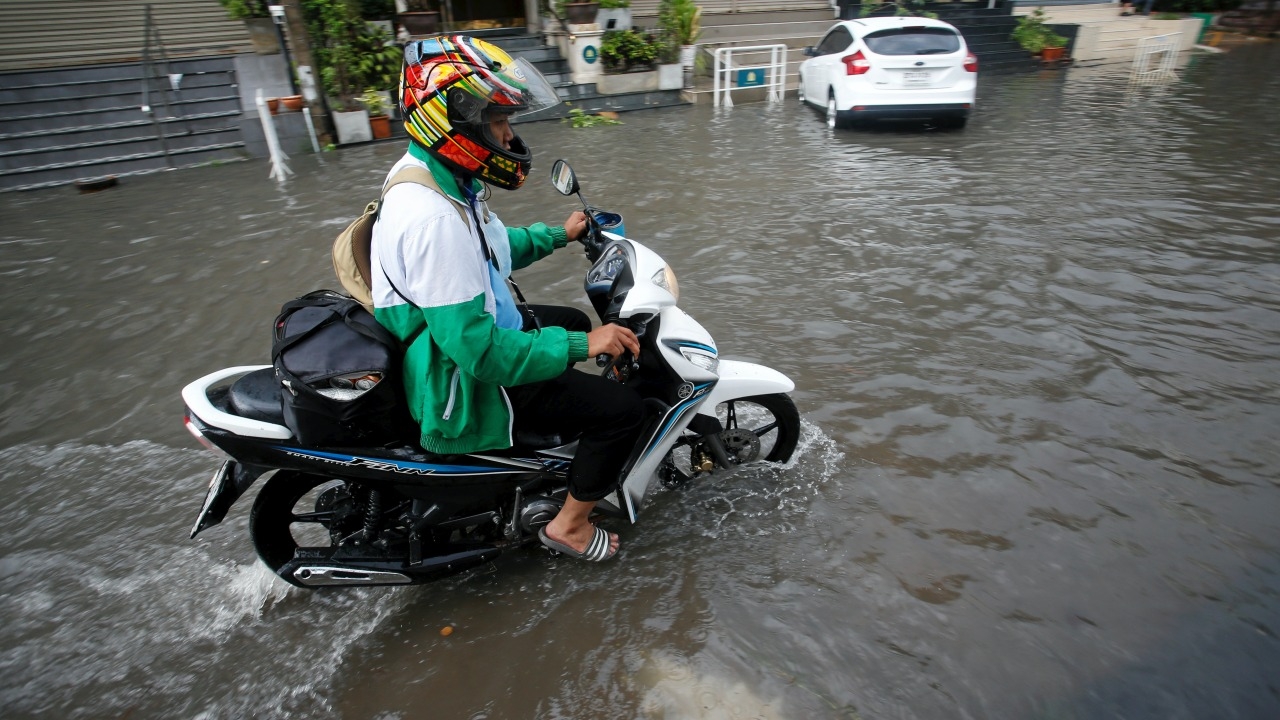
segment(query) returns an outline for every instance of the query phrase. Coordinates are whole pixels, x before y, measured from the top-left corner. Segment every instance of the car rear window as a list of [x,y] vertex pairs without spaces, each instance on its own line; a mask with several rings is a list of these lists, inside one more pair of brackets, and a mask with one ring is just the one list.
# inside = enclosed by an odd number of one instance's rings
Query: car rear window
[[906,27],[877,31],[869,34],[863,39],[870,51],[879,55],[923,55],[952,53],[960,50],[960,40],[958,35],[948,28],[934,27]]

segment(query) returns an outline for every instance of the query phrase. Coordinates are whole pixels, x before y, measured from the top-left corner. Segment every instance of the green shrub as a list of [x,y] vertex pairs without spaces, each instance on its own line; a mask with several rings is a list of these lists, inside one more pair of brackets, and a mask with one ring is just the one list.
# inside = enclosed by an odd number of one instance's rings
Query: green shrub
[[601,40],[600,57],[606,69],[617,71],[625,71],[633,68],[651,66],[661,50],[660,41],[644,33],[634,30],[611,30],[604,33]]
[[933,19],[938,19],[937,13],[926,10],[926,0],[861,0],[860,6],[859,17],[866,17],[874,15],[888,16],[890,9],[895,16],[908,16],[925,17]]
[[260,0],[219,0],[230,18],[235,19],[257,18],[270,17],[267,2]]
[[1065,47],[1068,42],[1067,38],[1057,34],[1044,23],[1045,17],[1043,7],[1038,7],[1032,14],[1023,16],[1019,19],[1018,24],[1012,34],[1012,38],[1025,50],[1033,54],[1038,54],[1046,47]]
[[685,46],[695,44],[703,32],[700,25],[701,9],[693,0],[661,0],[658,9],[658,26],[661,32],[668,37],[679,46]]

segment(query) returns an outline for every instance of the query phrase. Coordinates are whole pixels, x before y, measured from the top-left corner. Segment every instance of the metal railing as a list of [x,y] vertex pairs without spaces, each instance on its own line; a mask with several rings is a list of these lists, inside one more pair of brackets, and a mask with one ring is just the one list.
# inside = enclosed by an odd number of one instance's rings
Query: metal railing
[[1176,62],[1181,42],[1182,32],[1177,32],[1163,35],[1141,38],[1137,44],[1130,77],[1130,85],[1146,85],[1163,83],[1175,77]]
[[[762,87],[766,89],[768,102],[778,102],[782,101],[785,76],[787,46],[783,44],[718,48],[714,52],[713,106],[733,107],[731,91]],[[735,55],[763,55],[768,52],[768,63],[734,65]],[[753,73],[764,73],[759,82],[744,82],[753,78]],[[735,84],[734,72],[739,73]]]
[[[147,115],[153,126],[161,150],[170,169],[174,167],[162,122],[177,119],[168,101],[169,93],[178,95],[183,74],[172,73],[159,28],[153,21],[151,3],[144,6],[144,44],[142,49],[141,66],[142,79],[141,94],[142,100],[141,111]],[[157,101],[163,106],[163,118],[157,117],[154,106]]]

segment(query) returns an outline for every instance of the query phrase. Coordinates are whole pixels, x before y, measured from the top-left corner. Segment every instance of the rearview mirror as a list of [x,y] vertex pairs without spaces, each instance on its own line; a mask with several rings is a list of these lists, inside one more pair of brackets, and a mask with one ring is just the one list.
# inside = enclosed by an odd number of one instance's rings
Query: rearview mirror
[[569,164],[564,159],[560,159],[554,162],[552,169],[552,182],[555,188],[562,194],[567,196],[575,193],[579,191],[579,186],[574,172]]
[[814,46],[805,46],[802,52],[804,56],[813,57],[817,56],[816,50]]

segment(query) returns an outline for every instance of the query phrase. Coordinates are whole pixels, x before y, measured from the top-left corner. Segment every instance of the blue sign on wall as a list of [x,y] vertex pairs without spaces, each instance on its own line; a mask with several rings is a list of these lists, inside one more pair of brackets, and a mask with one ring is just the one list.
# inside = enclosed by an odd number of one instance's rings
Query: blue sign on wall
[[751,69],[747,70],[739,70],[737,76],[737,87],[746,87],[759,86],[765,84],[765,77],[766,73],[761,69]]
[[585,62],[589,64],[593,64],[597,61],[599,54],[598,49],[593,45],[586,45],[582,52],[582,56]]

